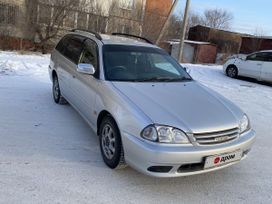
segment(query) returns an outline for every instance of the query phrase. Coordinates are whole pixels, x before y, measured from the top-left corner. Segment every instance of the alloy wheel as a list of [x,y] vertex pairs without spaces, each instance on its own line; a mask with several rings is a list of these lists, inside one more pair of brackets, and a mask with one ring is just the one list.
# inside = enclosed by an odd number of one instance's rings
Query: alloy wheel
[[57,79],[56,78],[54,79],[53,90],[54,98],[57,100],[59,98],[60,94],[59,84]]
[[236,77],[237,73],[237,71],[235,67],[229,67],[227,71],[227,75],[232,78]]
[[112,159],[115,153],[115,136],[114,132],[112,128],[109,124],[107,124],[103,127],[101,136],[102,142],[102,146],[103,152],[107,159]]

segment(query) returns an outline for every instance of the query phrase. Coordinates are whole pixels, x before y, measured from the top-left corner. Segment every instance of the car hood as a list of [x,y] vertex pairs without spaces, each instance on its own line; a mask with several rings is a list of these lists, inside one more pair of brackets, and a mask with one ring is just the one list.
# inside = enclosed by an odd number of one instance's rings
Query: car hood
[[197,82],[193,81],[189,82],[179,83],[174,82],[168,83],[153,83],[113,82],[113,85],[126,97],[142,110],[144,114],[152,120],[156,124],[160,124],[172,126],[179,128],[187,132],[196,133],[218,131],[233,128],[238,126],[240,117],[242,117],[243,113],[238,107],[220,95]]

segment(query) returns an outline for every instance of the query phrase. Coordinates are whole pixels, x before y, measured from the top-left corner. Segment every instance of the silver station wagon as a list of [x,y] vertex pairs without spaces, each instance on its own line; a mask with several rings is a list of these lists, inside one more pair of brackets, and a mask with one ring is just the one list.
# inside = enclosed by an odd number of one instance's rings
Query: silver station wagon
[[53,96],[56,103],[62,104],[68,102],[77,110],[99,137],[101,153],[104,161],[107,166],[114,169],[128,165],[145,174],[158,177],[173,177],[190,175],[213,171],[235,164],[246,157],[255,139],[255,132],[251,129],[248,117],[241,109],[225,98],[192,79],[183,67],[163,50],[156,46],[146,39],[136,36],[119,33],[115,33],[111,35],[101,35],[96,33],[79,30],[73,30],[62,38],[52,53],[49,69],[49,74],[53,84]]

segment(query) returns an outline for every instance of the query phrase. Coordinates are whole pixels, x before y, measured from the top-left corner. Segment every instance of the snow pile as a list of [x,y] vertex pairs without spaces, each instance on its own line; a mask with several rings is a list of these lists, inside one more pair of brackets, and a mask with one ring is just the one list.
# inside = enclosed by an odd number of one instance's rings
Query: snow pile
[[50,57],[49,56],[51,55],[43,55],[34,53],[30,54],[21,54],[14,52],[0,52],[0,75],[20,75],[18,76],[27,75],[45,75],[45,73],[47,73]]

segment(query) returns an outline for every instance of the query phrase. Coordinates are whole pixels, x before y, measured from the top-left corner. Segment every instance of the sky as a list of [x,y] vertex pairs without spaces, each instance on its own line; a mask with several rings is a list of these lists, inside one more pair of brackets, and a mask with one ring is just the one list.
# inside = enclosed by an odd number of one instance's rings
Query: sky
[[[272,15],[272,0],[190,0],[190,10],[197,13],[202,14],[205,9],[218,8],[224,9],[232,13],[234,17],[231,24],[231,30],[233,31],[251,34],[256,34],[256,29],[258,34],[261,34],[265,36],[272,36],[272,21],[271,23]],[[186,0],[178,0],[179,3],[176,9],[175,13],[179,13],[179,10],[183,13],[185,6]]]

